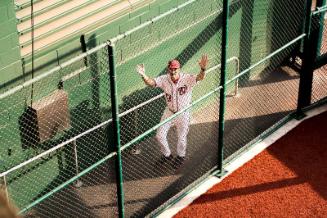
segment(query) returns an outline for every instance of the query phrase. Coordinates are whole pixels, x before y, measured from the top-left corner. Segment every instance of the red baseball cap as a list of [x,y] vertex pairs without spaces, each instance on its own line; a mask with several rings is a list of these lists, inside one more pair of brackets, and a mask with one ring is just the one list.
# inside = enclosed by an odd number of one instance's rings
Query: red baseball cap
[[178,60],[174,59],[175,60],[170,60],[168,63],[168,68],[175,69],[179,69],[180,68],[180,64]]

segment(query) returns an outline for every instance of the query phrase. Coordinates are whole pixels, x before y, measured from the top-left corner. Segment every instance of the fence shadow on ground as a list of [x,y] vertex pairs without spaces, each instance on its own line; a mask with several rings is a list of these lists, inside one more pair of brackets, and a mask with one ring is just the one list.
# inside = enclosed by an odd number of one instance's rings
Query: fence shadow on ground
[[[134,196],[127,194],[125,205],[128,215],[132,217],[142,217],[146,215],[151,211],[157,208],[197,179],[202,176],[216,165],[218,152],[218,137],[217,133],[218,127],[218,122],[211,122],[209,123],[193,124],[190,128],[187,158],[186,163],[177,170],[162,164],[160,165],[158,161],[160,157],[159,145],[153,140],[142,147],[142,153],[139,155],[129,155],[124,158],[124,163],[125,169],[132,169],[136,171],[133,175],[124,175],[124,189],[128,192],[133,192]],[[226,146],[230,145],[228,140],[233,140],[232,146],[236,144],[239,145],[243,143],[247,143],[271,126],[273,123],[282,118],[289,112],[283,112],[272,115],[269,115],[239,119],[229,120],[225,122],[230,129],[226,129],[226,132],[230,131],[233,132],[244,127],[246,123],[260,122],[263,120],[269,120],[272,122],[265,122],[261,128],[254,128],[251,135],[247,133],[236,138],[231,134],[229,139],[226,140]],[[168,136],[170,139],[175,138],[173,129]],[[234,152],[241,147],[226,148]],[[172,144],[171,147],[173,150],[176,144]],[[212,137],[197,137],[209,135]],[[146,169],[142,174],[140,169]],[[152,155],[152,159],[147,158]],[[135,201],[133,197],[139,199]],[[145,186],[146,190],[142,191]]]

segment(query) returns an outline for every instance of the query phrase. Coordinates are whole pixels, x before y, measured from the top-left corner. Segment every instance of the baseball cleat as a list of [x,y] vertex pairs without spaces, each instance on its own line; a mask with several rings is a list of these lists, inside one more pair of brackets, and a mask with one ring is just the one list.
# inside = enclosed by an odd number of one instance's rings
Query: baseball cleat
[[165,157],[167,156],[162,155],[160,159],[160,163],[163,163],[161,164],[172,161],[173,160],[173,156],[172,155]]
[[185,161],[185,157],[177,156],[174,161],[174,166],[176,169],[180,167]]

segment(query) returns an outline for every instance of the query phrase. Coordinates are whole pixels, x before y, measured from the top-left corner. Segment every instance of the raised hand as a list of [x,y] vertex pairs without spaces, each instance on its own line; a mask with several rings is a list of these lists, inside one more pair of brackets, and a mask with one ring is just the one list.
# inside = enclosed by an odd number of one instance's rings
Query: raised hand
[[199,63],[200,68],[205,70],[207,68],[208,60],[208,56],[205,54],[203,55],[202,56],[198,63]]
[[144,64],[140,64],[136,66],[136,70],[139,75],[143,77],[145,76],[145,69]]

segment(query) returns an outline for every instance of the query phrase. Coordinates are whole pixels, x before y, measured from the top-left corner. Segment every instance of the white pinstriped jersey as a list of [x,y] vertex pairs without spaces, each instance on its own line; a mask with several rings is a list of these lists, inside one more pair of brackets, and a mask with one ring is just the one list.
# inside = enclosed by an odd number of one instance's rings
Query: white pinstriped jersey
[[168,74],[160,76],[156,78],[155,77],[156,87],[157,87],[161,88],[164,92],[167,105],[170,111],[175,112],[176,112],[182,109],[191,103],[192,97],[192,90],[196,83],[196,75],[187,74],[183,73],[180,73],[180,77],[176,84],[173,82]]

